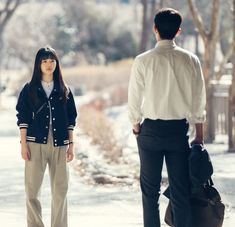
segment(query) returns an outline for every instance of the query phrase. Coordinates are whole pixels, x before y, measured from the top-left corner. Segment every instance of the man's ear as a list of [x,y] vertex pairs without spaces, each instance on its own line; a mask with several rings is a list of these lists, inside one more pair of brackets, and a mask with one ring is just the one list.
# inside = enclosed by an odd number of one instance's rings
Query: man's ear
[[155,25],[153,25],[153,30],[154,34],[158,33],[158,31]]
[[175,37],[176,37],[180,35],[182,30],[181,29],[180,27],[177,32]]

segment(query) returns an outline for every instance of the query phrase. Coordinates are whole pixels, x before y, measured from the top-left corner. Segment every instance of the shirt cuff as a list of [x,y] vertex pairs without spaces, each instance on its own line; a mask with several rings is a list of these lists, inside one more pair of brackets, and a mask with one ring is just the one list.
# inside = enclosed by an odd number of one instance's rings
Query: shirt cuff
[[132,125],[135,125],[141,123],[142,119],[142,118],[135,119],[131,118],[129,118]]
[[202,111],[204,112],[201,114],[196,115],[196,114],[189,116],[188,119],[187,119],[190,124],[204,123],[206,120],[206,111]]
[[140,123],[142,120],[142,116],[138,114],[134,113],[134,114],[130,112],[127,114],[129,115],[129,119],[132,125]]

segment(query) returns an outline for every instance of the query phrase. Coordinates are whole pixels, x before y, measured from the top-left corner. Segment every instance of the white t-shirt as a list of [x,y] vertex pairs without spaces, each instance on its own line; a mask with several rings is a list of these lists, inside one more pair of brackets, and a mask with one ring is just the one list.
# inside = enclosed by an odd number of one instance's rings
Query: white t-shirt
[[41,81],[42,86],[48,98],[49,98],[50,95],[53,89],[54,85],[54,81],[49,82]]
[[[54,81],[49,82],[41,81],[42,86],[47,96],[48,99],[53,89],[54,85]],[[50,110],[50,124],[52,124],[52,120],[51,107]],[[49,104],[50,106],[50,101]]]

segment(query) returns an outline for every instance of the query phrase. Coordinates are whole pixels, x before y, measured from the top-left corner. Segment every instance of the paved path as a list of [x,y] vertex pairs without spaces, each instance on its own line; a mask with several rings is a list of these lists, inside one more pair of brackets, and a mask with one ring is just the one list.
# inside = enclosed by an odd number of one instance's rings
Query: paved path
[[[142,221],[141,215],[140,196],[137,189],[125,187],[101,187],[89,186],[81,182],[81,180],[73,171],[70,167],[70,187],[68,195],[69,211],[69,226],[72,227],[121,227],[140,227]],[[24,163],[21,159],[19,151],[20,146],[16,137],[2,137],[0,141],[1,146],[0,159],[0,213],[1,227],[26,227],[26,221],[24,184]],[[50,191],[48,173],[46,173],[45,179],[42,187],[41,198],[43,208],[43,214],[45,225],[46,227],[50,227]]]
[[[71,169],[70,173],[71,177],[70,182],[70,187],[68,195],[69,209],[69,227],[142,227],[142,214],[140,198],[138,187],[133,188],[125,187],[113,187],[115,186],[105,187],[89,186],[83,183],[81,179]],[[0,213],[1,227],[26,227],[26,221],[24,185],[24,164],[20,156],[18,138],[14,137],[1,137],[0,140],[1,147],[0,158]],[[50,227],[50,191],[48,174],[46,174],[42,192],[42,202],[45,227]],[[223,227],[235,227],[235,213],[228,209]],[[166,200],[162,198],[161,208],[163,215],[166,205]],[[166,226],[164,223],[162,226]]]

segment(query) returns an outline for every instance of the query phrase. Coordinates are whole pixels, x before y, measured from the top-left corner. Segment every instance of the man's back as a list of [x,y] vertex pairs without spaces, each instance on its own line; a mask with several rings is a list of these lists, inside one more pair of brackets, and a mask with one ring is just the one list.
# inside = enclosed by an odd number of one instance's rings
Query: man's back
[[[174,40],[162,40],[157,43],[155,48],[136,57],[132,70],[132,74],[130,84],[130,88],[132,85],[134,90],[138,86],[138,90],[142,90],[144,99],[141,114],[144,118],[170,120],[171,119],[181,119],[185,118],[192,122],[195,114],[199,116],[204,109],[205,104],[200,101],[205,100],[203,96],[205,95],[203,78],[199,61],[197,57],[193,54],[175,45]],[[135,102],[139,98],[136,93],[133,97],[129,97],[129,102],[131,107],[132,101]],[[136,111],[134,106],[132,111]]]

